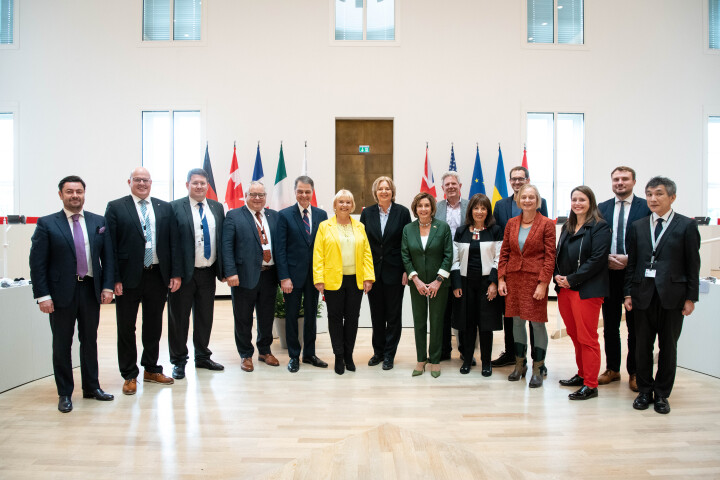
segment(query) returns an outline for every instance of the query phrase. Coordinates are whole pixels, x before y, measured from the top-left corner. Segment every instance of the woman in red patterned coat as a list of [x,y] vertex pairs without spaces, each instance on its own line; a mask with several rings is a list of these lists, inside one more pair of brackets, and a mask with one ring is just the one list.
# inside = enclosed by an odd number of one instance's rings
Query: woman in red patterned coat
[[535,347],[532,377],[529,384],[531,388],[542,387],[543,376],[540,370],[543,365],[548,343],[548,337],[545,325],[548,320],[547,313],[548,287],[553,275],[556,250],[555,243],[555,226],[553,221],[539,213],[536,209],[540,207],[542,200],[538,190],[534,185],[526,184],[519,190],[517,203],[522,210],[522,214],[509,220],[505,229],[498,267],[498,293],[505,297],[505,317],[513,317],[513,331],[515,342],[516,358],[515,369],[508,377],[508,381],[517,381],[525,376],[527,369],[527,336],[525,323],[529,321],[534,335]]

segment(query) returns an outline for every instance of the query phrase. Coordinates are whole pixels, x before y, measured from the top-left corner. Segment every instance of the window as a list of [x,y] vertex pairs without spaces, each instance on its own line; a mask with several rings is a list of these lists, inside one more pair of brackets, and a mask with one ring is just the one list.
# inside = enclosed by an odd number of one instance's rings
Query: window
[[14,0],[0,0],[0,45],[14,45],[14,25],[15,19],[14,4]]
[[720,219],[720,116],[709,116],[707,128],[708,144],[707,146],[708,150],[707,163],[708,169],[708,202],[707,215],[713,219]]
[[359,41],[366,40],[395,41],[395,0],[334,0],[335,8],[335,40],[355,40]]
[[201,18],[202,4],[201,0],[143,0],[143,41],[197,41],[201,41]]
[[142,111],[142,165],[150,171],[153,180],[152,195],[165,200],[171,200],[188,195],[185,185],[188,171],[192,168],[202,167],[203,157],[203,147],[201,143],[201,111]]
[[15,142],[14,113],[3,113],[0,110],[0,169],[3,173],[0,177],[0,216],[5,216],[8,214],[17,214],[14,199],[15,190],[14,187],[15,170],[14,147]]
[[709,43],[708,45],[710,49],[720,49],[720,0],[708,0],[708,13]]
[[531,183],[536,185],[547,202],[549,215],[554,218],[561,216],[568,216],[570,211],[570,193],[573,188],[584,183],[584,113],[556,113],[527,113],[527,140],[528,162],[530,173]]
[[527,0],[527,43],[536,44],[584,44],[584,0]]

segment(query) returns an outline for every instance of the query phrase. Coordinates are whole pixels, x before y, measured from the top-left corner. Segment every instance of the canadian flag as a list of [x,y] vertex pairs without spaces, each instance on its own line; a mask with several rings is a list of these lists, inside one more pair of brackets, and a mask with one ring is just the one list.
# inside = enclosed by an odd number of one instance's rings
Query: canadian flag
[[430,193],[433,197],[437,197],[436,191],[434,183],[434,178],[432,170],[429,162],[428,155],[428,148],[426,145],[426,152],[424,172],[423,178],[422,178],[420,191]]
[[225,200],[224,204],[226,212],[230,210],[244,206],[244,196],[236,154],[236,148],[234,145],[232,162],[230,169],[230,174],[226,190]]

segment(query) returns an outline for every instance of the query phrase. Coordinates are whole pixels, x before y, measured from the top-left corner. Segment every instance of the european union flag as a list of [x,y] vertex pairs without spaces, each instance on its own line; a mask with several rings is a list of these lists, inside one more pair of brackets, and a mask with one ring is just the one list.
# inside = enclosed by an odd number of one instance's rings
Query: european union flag
[[478,193],[486,194],[483,175],[480,160],[479,151],[479,147],[476,147],[476,155],[473,174],[471,185],[470,189],[469,198]]

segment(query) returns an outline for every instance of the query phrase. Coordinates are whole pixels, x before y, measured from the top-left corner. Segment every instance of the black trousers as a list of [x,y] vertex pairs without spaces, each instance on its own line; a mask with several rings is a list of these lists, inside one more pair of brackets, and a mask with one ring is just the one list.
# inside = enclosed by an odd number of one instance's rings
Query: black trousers
[[278,283],[276,270],[274,266],[269,269],[262,271],[257,285],[251,289],[239,287],[231,287],[231,293],[233,309],[235,341],[238,352],[242,358],[253,357],[254,351],[252,340],[253,309],[257,317],[257,333],[256,344],[259,354],[265,355],[271,353],[271,345],[273,341],[272,328],[274,317],[274,309]]
[[[604,327],[604,339],[606,359],[606,368],[616,372],[620,372],[621,358],[621,349],[620,326],[622,316],[624,299],[624,284],[625,270],[609,270],[610,276],[610,296],[605,298],[602,308]],[[626,367],[629,374],[636,374],[635,354],[636,350],[636,334],[634,324],[635,315],[634,311],[625,311],[626,322],[628,333],[628,349],[626,361]]]
[[480,343],[480,356],[482,365],[489,365],[491,361],[493,334],[492,330],[483,331],[481,325],[481,299],[487,294],[487,289],[482,289],[483,285],[479,281],[468,281],[466,291],[464,292],[467,310],[466,325],[466,329],[462,332],[463,340],[463,355],[466,363],[470,363],[474,354],[476,341],[479,333]]
[[78,336],[80,344],[80,357],[82,388],[85,391],[92,391],[100,388],[98,378],[97,341],[97,332],[100,308],[95,295],[93,278],[88,277],[84,282],[77,282],[74,297],[69,306],[61,308],[56,307],[49,317],[52,334],[53,364],[56,385],[59,396],[69,396],[73,393],[74,387],[71,352],[76,320],[78,325]]
[[356,275],[344,275],[341,287],[337,290],[324,290],[328,313],[328,327],[334,356],[343,356],[347,360],[351,360],[357,335],[359,314],[363,294],[363,290],[357,288]]
[[372,325],[372,343],[374,355],[390,359],[394,359],[401,336],[402,330],[402,307],[405,285],[400,284],[385,284],[381,279],[377,279],[368,295]]
[[298,323],[299,311],[302,303],[304,312],[302,357],[311,357],[315,355],[315,345],[317,329],[317,310],[319,293],[312,283],[312,272],[310,272],[304,285],[300,286],[295,286],[290,294],[284,294],[286,315],[286,340],[288,348],[288,354],[290,358],[299,358],[301,351],[301,346],[299,340],[299,328]]
[[118,344],[118,362],[121,375],[126,380],[135,378],[140,374],[137,365],[137,352],[135,332],[138,308],[142,303],[142,338],[143,350],[141,358],[141,364],[145,370],[151,373],[162,373],[162,366],[157,365],[159,354],[159,342],[161,337],[163,312],[167,298],[168,287],[163,281],[159,269],[156,264],[151,270],[144,270],[140,284],[135,288],[123,288],[123,295],[116,296],[117,340]]
[[184,366],[189,358],[187,344],[191,311],[193,319],[193,333],[194,361],[209,359],[212,353],[208,347],[213,323],[216,286],[216,279],[214,267],[206,268],[195,268],[191,279],[183,283],[177,291],[168,295],[168,340],[171,364]]
[[[666,398],[670,396],[674,382],[677,364],[677,342],[681,333],[683,321],[682,309],[663,309],[656,289],[647,310],[635,310],[636,355],[637,367],[637,381],[639,392],[648,393],[654,392],[656,397]],[[657,373],[653,379],[653,352],[656,336],[658,340],[659,352]]]

